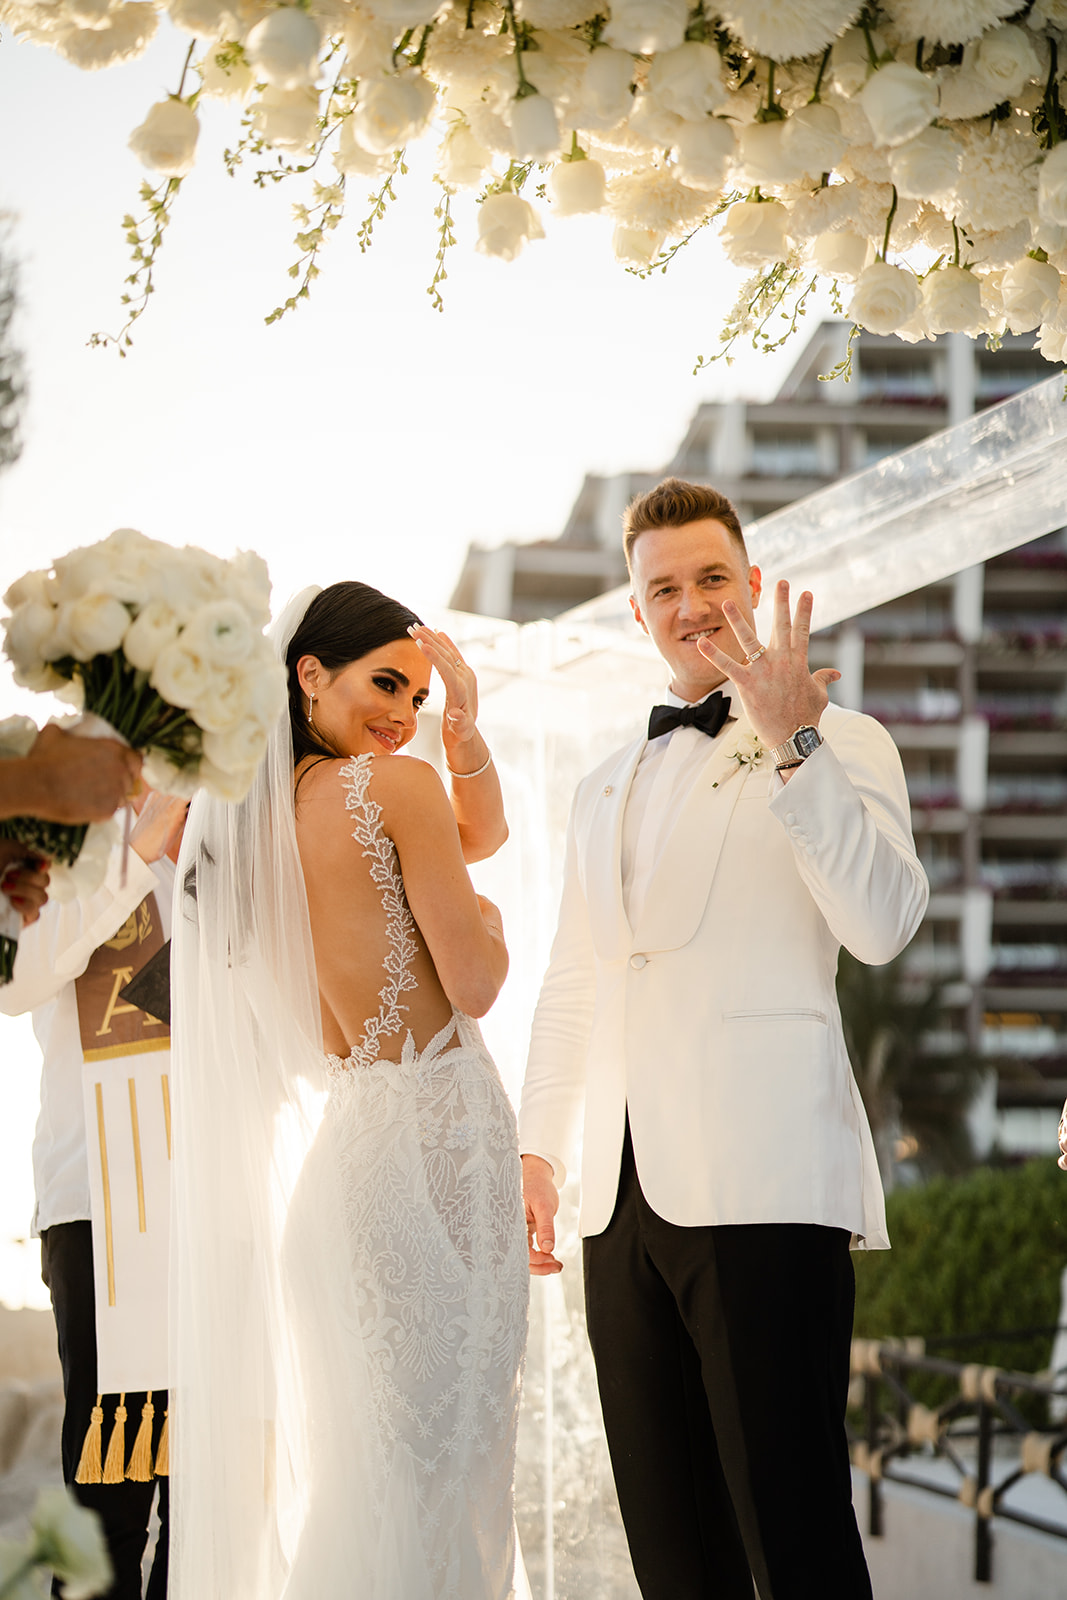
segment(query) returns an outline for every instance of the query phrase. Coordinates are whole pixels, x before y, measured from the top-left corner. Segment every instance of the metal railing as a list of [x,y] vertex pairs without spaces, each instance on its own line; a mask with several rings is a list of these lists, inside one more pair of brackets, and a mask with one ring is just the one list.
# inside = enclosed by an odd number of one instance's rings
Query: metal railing
[[[862,1428],[849,1429],[853,1465],[869,1478],[868,1534],[884,1535],[884,1483],[900,1484],[953,1500],[974,1511],[974,1580],[980,1583],[992,1582],[993,1518],[1000,1518],[1067,1541],[1067,1457],[1067,1425],[1035,1427],[1014,1402],[1024,1396],[1039,1397],[1045,1415],[1053,1398],[1062,1399],[1067,1410],[1067,1375],[1029,1374],[976,1363],[968,1364],[927,1354],[927,1341],[918,1338],[853,1341],[851,1403],[863,1414]],[[1064,1521],[1060,1524],[1006,1503],[1008,1492],[1028,1474],[1040,1474],[1062,1490]],[[917,1374],[947,1379],[955,1392],[937,1408],[928,1407],[912,1393]],[[906,1469],[907,1460],[919,1452],[949,1465],[955,1484],[934,1482]],[[994,1477],[995,1455],[1008,1440],[1017,1443],[1017,1461],[1004,1476]],[[1054,1335],[1055,1327],[1008,1334],[982,1335],[981,1340]]]

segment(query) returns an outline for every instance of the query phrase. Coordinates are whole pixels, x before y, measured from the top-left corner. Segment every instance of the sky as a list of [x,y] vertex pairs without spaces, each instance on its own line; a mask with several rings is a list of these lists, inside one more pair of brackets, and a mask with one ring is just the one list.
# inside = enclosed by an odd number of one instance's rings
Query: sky
[[[442,315],[429,305],[436,243],[429,152],[417,152],[368,253],[358,250],[361,184],[352,185],[349,217],[329,242],[311,301],[270,328],[263,318],[289,291],[294,201],[308,199],[298,178],[262,191],[247,171],[228,178],[220,154],[238,135],[236,108],[206,103],[196,168],[184,184],[156,271],[157,289],[127,358],[86,345],[94,331],[116,331],[128,253],[120,220],[137,207],[144,174],[125,143],[152,103],[177,87],[188,39],[166,26],[140,61],[85,74],[41,47],[0,39],[0,212],[8,217],[5,249],[18,263],[20,307],[15,333],[27,367],[23,458],[0,479],[0,592],[21,572],[126,525],[172,543],[195,543],[225,554],[252,547],[268,559],[279,604],[305,584],[354,576],[386,589],[428,617],[446,605],[469,543],[557,536],[586,474],[657,468],[671,456],[696,405],[709,399],[770,397],[795,353],[766,357],[747,351],[694,377],[695,358],[712,351],[742,275],[724,265],[710,231],[678,256],[667,274],[640,281],[613,263],[605,218],[546,219],[547,236],[511,265],[478,256],[473,201],[461,198]],[[33,1199],[28,1156],[38,1096],[38,1057],[27,1020],[0,1019],[0,1301],[46,1305],[34,1253],[10,1242],[26,1233]],[[23,710],[43,721],[54,707],[18,693],[0,665],[0,716]]]

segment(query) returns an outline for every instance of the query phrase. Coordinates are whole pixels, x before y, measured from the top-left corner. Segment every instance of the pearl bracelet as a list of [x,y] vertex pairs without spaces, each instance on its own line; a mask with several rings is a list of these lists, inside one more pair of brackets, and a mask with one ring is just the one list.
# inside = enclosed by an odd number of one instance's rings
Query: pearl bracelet
[[471,772],[458,772],[450,767],[446,762],[447,769],[453,778],[462,779],[475,778],[483,774],[492,763],[493,758],[490,753],[483,765]]

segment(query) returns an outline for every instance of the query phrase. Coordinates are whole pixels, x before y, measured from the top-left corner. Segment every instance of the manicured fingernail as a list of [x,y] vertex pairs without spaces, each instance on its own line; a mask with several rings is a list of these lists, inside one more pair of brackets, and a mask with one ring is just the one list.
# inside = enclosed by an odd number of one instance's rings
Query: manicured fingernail
[[418,624],[413,624],[408,626],[407,631],[408,635],[414,637]]

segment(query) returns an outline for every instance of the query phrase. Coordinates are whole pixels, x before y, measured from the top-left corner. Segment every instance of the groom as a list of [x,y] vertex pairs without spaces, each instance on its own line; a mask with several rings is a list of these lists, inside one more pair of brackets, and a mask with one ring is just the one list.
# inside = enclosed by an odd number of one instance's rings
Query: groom
[[834,986],[840,944],[868,963],[889,962],[911,939],[925,910],[928,885],[914,852],[903,769],[889,735],[872,719],[828,704],[826,685],[839,674],[807,669],[811,595],[803,594],[791,618],[787,584],[777,585],[770,631],[756,632],[761,573],[749,564],[735,508],[714,490],[670,478],[629,506],[624,521],[634,614],[671,671],[667,705],[653,708],[648,731],[582,781],[572,806],[559,925],[535,1020],[519,1125],[533,1271],[552,1272],[558,1188],[580,1142],[587,1319],[615,1479],[634,1567],[646,1600],[752,1600],[754,1579],[762,1600],[869,1600],[871,1589],[853,1507],[844,1425],[854,1293],[850,1241],[886,1248],[884,1206],[871,1134],[846,1054]]

